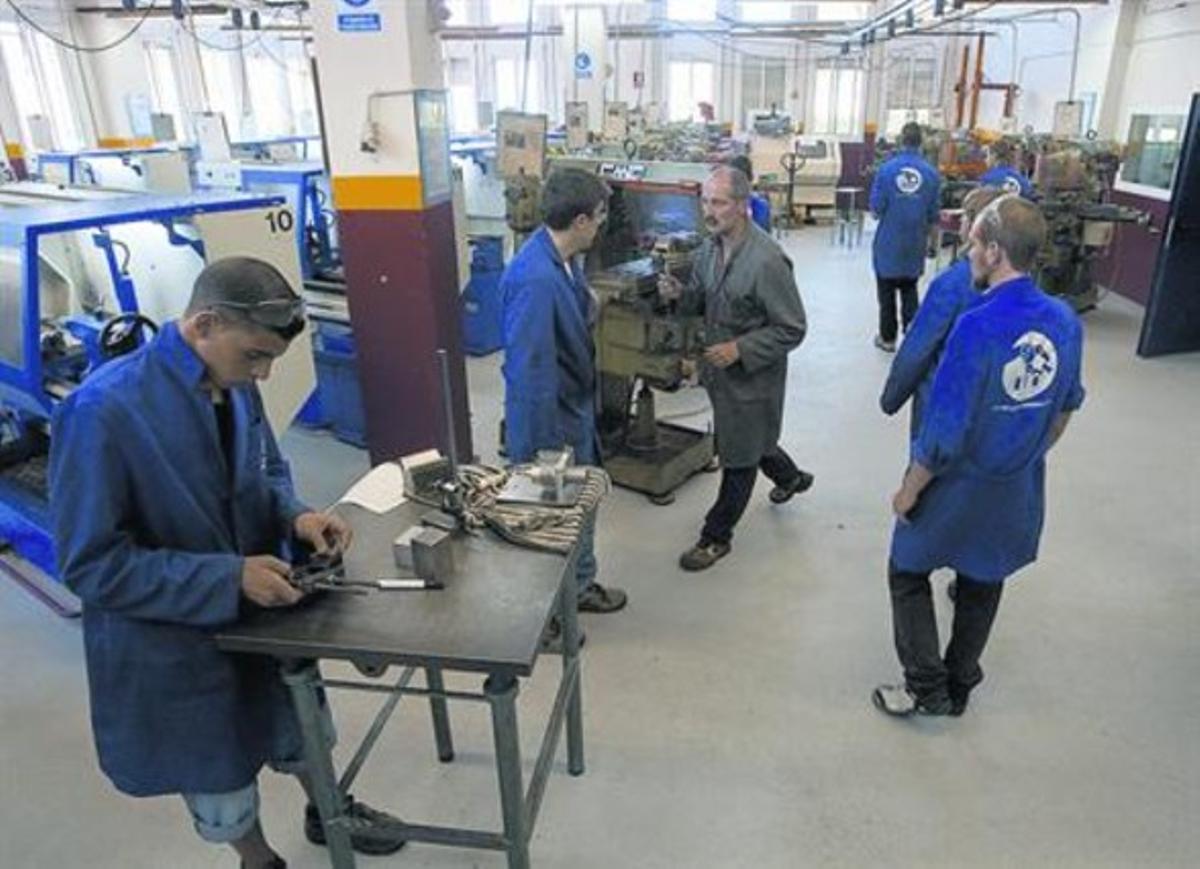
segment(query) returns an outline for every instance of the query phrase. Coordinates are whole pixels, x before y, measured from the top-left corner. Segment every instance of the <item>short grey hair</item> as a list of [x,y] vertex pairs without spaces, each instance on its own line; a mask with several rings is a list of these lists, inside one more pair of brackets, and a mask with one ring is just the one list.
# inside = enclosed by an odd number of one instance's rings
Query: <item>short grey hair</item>
[[709,177],[710,180],[720,179],[728,181],[731,197],[736,201],[747,201],[751,195],[751,187],[750,182],[745,173],[735,167],[727,165],[721,165],[714,168]]

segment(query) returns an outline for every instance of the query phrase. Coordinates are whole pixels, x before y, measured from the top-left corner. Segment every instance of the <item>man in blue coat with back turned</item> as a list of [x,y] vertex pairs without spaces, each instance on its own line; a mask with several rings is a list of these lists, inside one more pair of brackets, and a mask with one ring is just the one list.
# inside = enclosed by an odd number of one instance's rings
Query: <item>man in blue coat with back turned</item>
[[895,296],[900,295],[901,321],[906,331],[918,308],[917,283],[923,271],[930,229],[938,221],[941,179],[936,170],[919,154],[922,138],[920,125],[910,122],[903,127],[901,134],[902,151],[882,164],[872,184],[870,209],[879,222],[873,242],[873,265],[877,280],[879,319],[875,345],[886,352],[895,352],[898,330]]
[[[888,564],[895,647],[904,672],[904,684],[878,686],[872,696],[877,708],[891,715],[961,715],[971,691],[984,677],[979,665],[1007,578],[1036,559],[1044,515],[1045,457],[1085,398],[1081,380],[1082,328],[1071,307],[1041,291],[1028,273],[1045,238],[1047,226],[1036,206],[1015,196],[1003,196],[983,210],[971,229],[970,268],[976,283],[986,288],[983,301],[960,316],[946,343],[906,473],[892,504],[897,517]],[[942,655],[928,576],[943,566],[956,570],[957,594],[951,639]]]
[[[578,464],[600,466],[601,459],[596,419],[596,376],[593,334],[597,303],[584,277],[579,257],[591,248],[607,215],[608,188],[599,178],[582,170],[568,169],[552,172],[543,188],[541,206],[543,225],[530,237],[508,265],[502,278],[505,399],[505,446],[510,462],[532,462],[538,450],[571,447]],[[581,612],[608,613],[622,609],[628,600],[624,592],[595,582],[594,520],[582,531],[577,569],[578,605]],[[560,628],[554,620],[547,641],[553,643]]]
[[[911,398],[910,434],[914,439],[919,432],[921,419],[946,340],[960,315],[985,298],[975,285],[968,256],[965,254],[932,280],[909,329],[894,358],[880,400],[881,409],[889,416],[895,414]],[[969,248],[969,232],[978,214],[988,205],[1004,194],[998,187],[981,187],[971,191],[964,199],[960,233],[965,249]]]
[[[81,599],[93,729],[101,767],[121,792],[134,796],[181,794],[191,812],[196,830],[207,841],[232,845],[246,867],[286,866],[265,840],[258,818],[257,774],[264,764],[296,776],[309,794],[299,730],[277,663],[268,657],[226,654],[217,648],[213,635],[249,606],[276,607],[296,603],[302,594],[289,583],[290,564],[282,559],[292,538],[320,552],[350,544],[350,528],[336,516],[311,511],[296,498],[255,387],[304,327],[303,303],[276,269],[261,260],[234,256],[210,264],[199,274],[186,314],[133,354],[105,364],[61,404],[53,420],[49,475],[57,554],[63,580]],[[346,797],[353,847],[365,853],[392,853],[405,843],[376,825],[388,817]],[[323,828],[310,798],[304,829],[311,842],[324,844]]]
[[1033,186],[1028,177],[1021,172],[1013,165],[1015,157],[1013,146],[1008,142],[1001,140],[994,143],[989,147],[988,158],[989,169],[979,179],[979,184],[999,187],[1006,191],[1030,200],[1034,198]]

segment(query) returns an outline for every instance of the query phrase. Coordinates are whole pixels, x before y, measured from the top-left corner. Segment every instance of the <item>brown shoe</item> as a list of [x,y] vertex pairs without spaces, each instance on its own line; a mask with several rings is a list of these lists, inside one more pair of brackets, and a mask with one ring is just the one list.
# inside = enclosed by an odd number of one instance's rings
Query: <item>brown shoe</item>
[[680,556],[679,565],[682,569],[692,572],[700,571],[710,567],[730,552],[731,544],[701,540]]

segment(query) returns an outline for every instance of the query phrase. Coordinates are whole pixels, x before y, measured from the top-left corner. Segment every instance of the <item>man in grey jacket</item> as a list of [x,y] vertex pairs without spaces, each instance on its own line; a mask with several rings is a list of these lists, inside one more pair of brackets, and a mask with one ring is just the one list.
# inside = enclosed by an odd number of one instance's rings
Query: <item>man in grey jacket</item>
[[747,205],[750,189],[746,176],[735,168],[724,166],[716,168],[703,185],[702,202],[705,224],[711,234],[697,254],[688,286],[666,275],[658,287],[664,299],[677,300],[681,310],[704,313],[707,348],[700,362],[700,373],[713,407],[717,448],[723,471],[718,499],[706,517],[699,541],[680,556],[680,567],[691,572],[706,569],[730,552],[733,530],[748,504],[759,468],[775,485],[768,497],[778,505],[812,486],[813,476],[799,469],[779,444],[785,394],[788,354],[800,344],[806,334],[806,318],[790,263],[776,242],[748,220]]

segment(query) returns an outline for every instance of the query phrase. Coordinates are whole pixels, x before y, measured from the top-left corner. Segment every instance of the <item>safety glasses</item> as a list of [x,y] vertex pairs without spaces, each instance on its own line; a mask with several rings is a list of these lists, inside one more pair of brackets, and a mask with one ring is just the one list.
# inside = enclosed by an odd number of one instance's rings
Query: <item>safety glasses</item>
[[254,303],[247,303],[224,301],[215,304],[219,307],[229,308],[241,312],[245,318],[256,324],[275,332],[284,338],[289,340],[303,330],[305,323],[305,308],[303,299],[298,297],[283,299],[272,299]]

